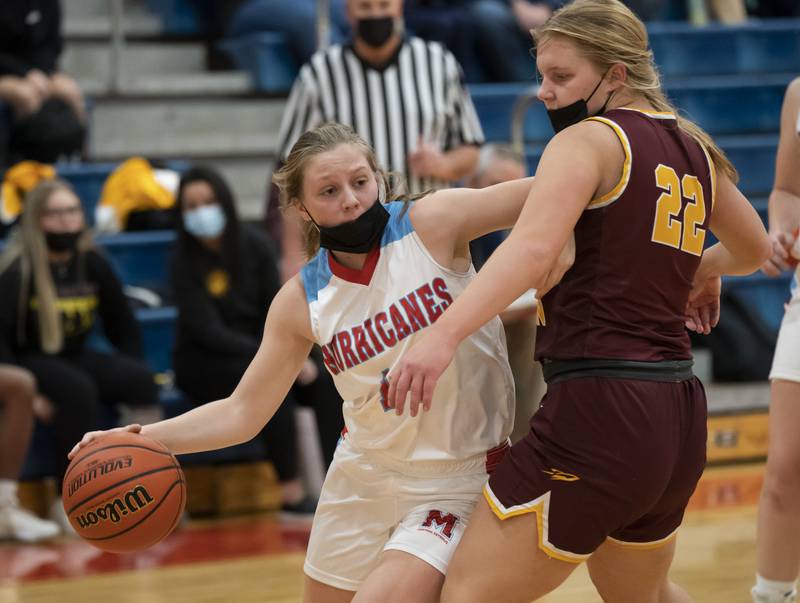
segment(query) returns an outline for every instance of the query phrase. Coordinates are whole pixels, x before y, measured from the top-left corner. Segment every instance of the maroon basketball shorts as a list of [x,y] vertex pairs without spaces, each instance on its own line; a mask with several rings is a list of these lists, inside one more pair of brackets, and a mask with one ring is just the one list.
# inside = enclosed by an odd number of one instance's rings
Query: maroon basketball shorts
[[685,508],[704,469],[706,454],[706,398],[701,382],[695,378],[680,382],[667,382],[583,376],[551,384],[538,412],[534,415],[528,435],[514,445],[492,475],[483,494],[500,520],[532,512],[537,516],[539,546],[547,555],[568,562],[581,562],[608,539],[640,549],[668,543],[681,523]]

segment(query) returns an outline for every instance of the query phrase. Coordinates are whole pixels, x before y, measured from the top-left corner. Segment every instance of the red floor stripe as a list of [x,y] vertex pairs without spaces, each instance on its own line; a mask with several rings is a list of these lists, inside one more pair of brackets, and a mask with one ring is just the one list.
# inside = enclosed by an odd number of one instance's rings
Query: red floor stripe
[[306,551],[310,527],[306,524],[295,527],[279,523],[270,518],[244,522],[227,522],[211,526],[180,528],[163,542],[140,553],[120,555],[103,552],[77,539],[65,540],[51,544],[29,545],[12,544],[0,545],[0,580],[27,581],[54,578],[79,577],[98,574],[202,562],[226,560],[261,555],[273,555]]

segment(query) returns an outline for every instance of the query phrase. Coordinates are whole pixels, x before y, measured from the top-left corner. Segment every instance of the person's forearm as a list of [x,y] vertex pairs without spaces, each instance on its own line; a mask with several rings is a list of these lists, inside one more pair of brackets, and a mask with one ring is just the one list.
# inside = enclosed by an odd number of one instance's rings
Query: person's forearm
[[184,454],[218,449],[249,441],[259,432],[263,425],[255,424],[244,410],[243,405],[235,403],[230,397],[205,404],[177,417],[144,426],[141,433],[162,443],[175,454]]
[[750,258],[739,258],[735,256],[721,243],[717,243],[705,251],[697,271],[697,276],[696,280],[720,276],[726,276],[747,275],[753,273],[762,265],[764,258],[757,256]]
[[777,234],[782,232],[793,233],[800,225],[800,197],[788,191],[778,189],[774,189],[770,195],[768,208],[769,218],[769,230],[770,234]]
[[523,293],[531,288],[540,289],[558,255],[557,251],[552,253],[532,242],[524,233],[512,231],[511,235],[499,246],[481,269],[472,283],[454,302],[435,324],[435,329],[455,346],[460,342],[506,308]]
[[479,156],[479,148],[472,145],[464,145],[444,153],[443,157],[441,173],[436,175],[441,179],[448,182],[454,182],[470,175],[474,172]]

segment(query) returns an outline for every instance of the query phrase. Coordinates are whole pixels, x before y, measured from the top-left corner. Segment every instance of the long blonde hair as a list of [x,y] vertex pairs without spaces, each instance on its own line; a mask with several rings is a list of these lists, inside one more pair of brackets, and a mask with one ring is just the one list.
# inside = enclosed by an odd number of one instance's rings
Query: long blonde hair
[[[389,174],[379,167],[375,152],[366,141],[348,126],[337,123],[326,123],[303,133],[292,148],[284,165],[273,174],[272,181],[280,189],[280,201],[282,209],[293,207],[302,210],[300,204],[306,167],[310,159],[319,154],[332,150],[342,144],[352,144],[362,151],[371,170],[375,173],[379,190],[379,200],[385,202],[397,200],[402,189],[402,178],[396,174]],[[307,258],[313,257],[319,249],[319,231],[313,222],[304,221],[302,228]]]
[[688,119],[681,117],[662,91],[659,73],[654,63],[652,51],[648,47],[648,35],[644,25],[627,6],[617,0],[575,0],[553,14],[545,24],[531,32],[537,47],[555,36],[564,36],[574,43],[582,54],[596,65],[603,73],[615,64],[622,64],[627,70],[627,79],[624,85],[632,91],[639,93],[658,111],[675,113],[679,127],[692,137],[707,150],[717,171],[726,174],[734,183],[738,181],[738,174],[729,159],[704,130]]
[[[18,259],[21,279],[17,319],[17,337],[20,342],[24,341],[26,329],[26,322],[31,280],[33,283],[33,291],[37,298],[39,319],[39,334],[41,349],[47,353],[54,354],[59,352],[63,345],[63,327],[58,309],[55,287],[49,263],[46,242],[40,224],[41,218],[53,193],[59,190],[68,190],[74,194],[72,187],[65,181],[56,179],[42,182],[26,194],[20,223],[12,233],[7,246],[0,258],[0,274],[13,267]],[[86,230],[78,241],[78,252],[84,252],[92,246],[91,234]]]

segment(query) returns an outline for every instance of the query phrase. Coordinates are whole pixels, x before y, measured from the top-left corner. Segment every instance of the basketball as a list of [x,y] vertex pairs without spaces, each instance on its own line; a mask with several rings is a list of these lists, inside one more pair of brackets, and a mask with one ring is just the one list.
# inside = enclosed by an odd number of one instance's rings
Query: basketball
[[134,552],[152,546],[167,536],[180,521],[186,501],[186,488],[184,475],[177,461],[167,448],[157,442],[139,434],[125,432],[112,434],[94,441],[81,450],[69,465],[63,481],[63,505],[71,525],[82,538],[97,548],[114,553]]

